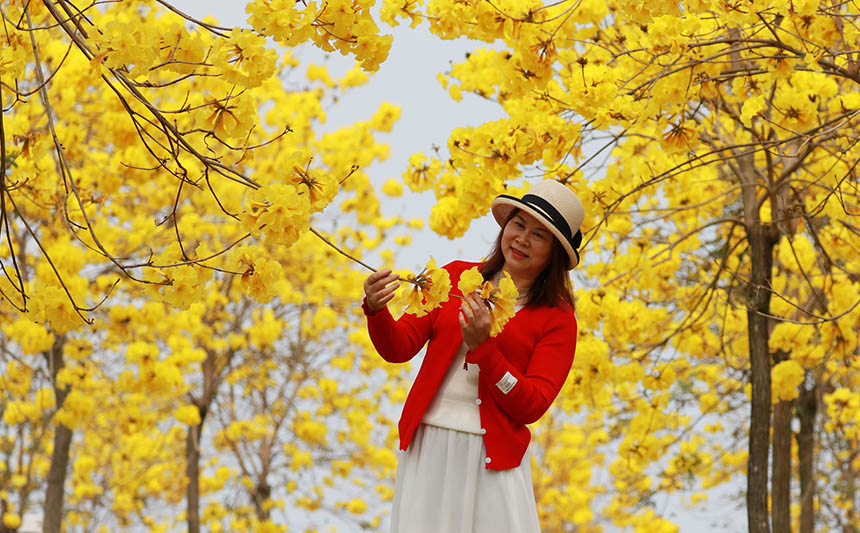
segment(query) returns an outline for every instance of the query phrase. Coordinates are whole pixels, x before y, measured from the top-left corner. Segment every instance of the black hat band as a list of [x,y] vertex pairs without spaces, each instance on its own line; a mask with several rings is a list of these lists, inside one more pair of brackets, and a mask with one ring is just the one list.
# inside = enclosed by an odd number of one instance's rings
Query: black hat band
[[565,218],[561,214],[550,202],[539,196],[532,194],[526,194],[521,199],[507,195],[500,195],[500,197],[511,199],[534,208],[559,230],[569,243],[578,257],[578,249],[581,245],[582,238],[582,234],[579,229],[575,235],[571,235],[571,229]]

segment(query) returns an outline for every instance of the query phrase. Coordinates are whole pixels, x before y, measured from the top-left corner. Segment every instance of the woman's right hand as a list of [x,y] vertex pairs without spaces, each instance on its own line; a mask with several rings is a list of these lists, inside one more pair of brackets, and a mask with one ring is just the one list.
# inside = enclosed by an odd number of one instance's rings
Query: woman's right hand
[[399,283],[392,283],[400,279],[398,274],[394,274],[389,268],[372,273],[366,280],[364,284],[365,297],[368,310],[372,313],[376,313],[386,306],[387,303],[394,298]]

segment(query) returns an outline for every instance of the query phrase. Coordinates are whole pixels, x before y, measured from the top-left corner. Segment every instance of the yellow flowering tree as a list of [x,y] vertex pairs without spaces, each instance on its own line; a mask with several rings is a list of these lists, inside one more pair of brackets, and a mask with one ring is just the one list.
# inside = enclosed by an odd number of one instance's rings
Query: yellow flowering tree
[[[310,220],[337,197],[338,211],[357,223],[355,230],[340,222],[332,239],[359,254],[399,221],[382,219],[364,167],[387,157],[388,148],[374,141],[374,134],[390,130],[400,111],[386,104],[362,122],[323,135],[317,131],[326,118],[325,106],[350,88],[365,83],[387,53],[391,38],[380,35],[366,4],[312,5],[298,19],[268,2],[249,3],[250,28],[231,30],[185,15],[165,2],[145,1],[82,7],[67,1],[34,3],[13,1],[0,4],[4,22],[0,51],[0,169],[2,205],[0,216],[3,308],[2,455],[0,507],[4,528],[15,528],[25,513],[41,506],[45,528],[143,525],[156,530],[183,522],[197,532],[202,521],[226,528],[243,513],[199,505],[218,491],[244,487],[244,477],[215,468],[214,477],[200,474],[199,463],[217,459],[203,425],[207,417],[226,426],[250,415],[215,403],[236,366],[256,377],[265,373],[264,347],[287,343],[286,320],[295,314],[315,323],[303,332],[328,325],[352,339],[337,346],[315,340],[314,365],[323,365],[347,346],[356,353],[349,361],[358,366],[368,343],[354,333],[359,317],[345,305],[356,301],[357,284],[338,285],[346,276],[321,242],[310,242]],[[355,57],[356,67],[335,80],[319,66],[304,70],[288,49],[276,55],[267,37],[291,46],[305,41]],[[391,465],[375,448],[357,444],[346,459],[374,480]],[[348,411],[351,423],[359,424],[389,398],[366,393],[365,403]],[[298,389],[321,376],[285,366],[284,383]],[[349,511],[359,520],[372,507],[347,490]],[[306,451],[313,460],[297,470],[313,468],[321,443],[311,439]],[[229,390],[250,396],[263,377]],[[279,422],[294,420],[300,412],[290,405]],[[288,489],[280,483],[272,501],[247,500],[267,506]],[[316,404],[336,401],[328,394]],[[267,522],[257,512],[254,525]],[[339,372],[352,368],[342,359]]]
[[[280,56],[265,42],[268,37],[291,47],[308,41],[323,49],[353,55],[365,72],[373,72],[387,55],[392,38],[380,34],[367,5],[348,3],[307,3],[301,11],[266,1],[248,3],[250,29],[228,29],[186,15],[166,2],[146,0],[83,8],[65,0],[36,3],[14,1],[3,4],[2,101],[2,163],[4,217],[16,217],[29,229],[23,245],[6,239],[9,286],[2,296],[21,311],[32,309],[53,321],[86,320],[87,306],[56,269],[57,259],[43,246],[41,260],[55,268],[52,292],[63,291],[70,303],[41,305],[37,296],[32,303],[18,266],[29,242],[41,243],[42,233],[31,223],[45,206],[53,206],[68,234],[122,276],[136,281],[167,286],[174,276],[141,273],[144,266],[159,269],[193,265],[229,248],[235,241],[201,255],[186,247],[181,219],[194,216],[188,205],[202,202],[216,205],[225,226],[240,224],[249,233],[289,246],[308,225],[310,214],[324,209],[354,168],[332,168],[308,151],[310,124],[326,119],[317,91],[286,91],[281,77],[300,65],[288,49]],[[176,250],[156,258],[132,236],[142,222],[125,216],[125,199],[150,188],[161,208],[159,222],[174,229]],[[255,156],[286,145],[297,147],[279,158],[277,167]],[[367,79],[357,70],[338,81],[326,80],[337,91]],[[311,73],[312,80],[320,81],[319,67]],[[276,110],[263,115],[263,108],[274,105]],[[105,163],[101,173],[89,171]],[[113,225],[116,216],[128,221]],[[277,107],[292,104],[292,112]],[[114,128],[94,127],[109,122]],[[274,168],[277,174],[262,174]]]

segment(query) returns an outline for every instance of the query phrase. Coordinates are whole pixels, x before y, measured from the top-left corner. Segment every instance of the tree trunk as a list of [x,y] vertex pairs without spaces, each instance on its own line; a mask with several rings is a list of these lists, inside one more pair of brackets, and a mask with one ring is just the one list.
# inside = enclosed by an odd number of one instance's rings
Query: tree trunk
[[791,425],[792,405],[791,401],[780,401],[774,406],[773,425],[773,439],[772,444],[773,458],[772,462],[773,468],[771,483],[771,516],[773,533],[791,533],[790,491],[791,473]]
[[0,533],[14,533],[14,530],[8,528],[3,524],[2,520],[2,516],[4,516],[8,510],[8,506],[7,502],[5,498],[0,498]]
[[[779,401],[774,407],[772,441],[772,465],[773,469],[771,480],[771,517],[773,533],[791,533],[791,513],[790,508],[791,502],[790,489],[792,472],[791,467],[791,429],[792,401]],[[778,350],[774,355],[773,362],[775,364],[787,359],[787,354]]]
[[[69,459],[70,446],[73,434],[70,428],[58,423],[55,430],[52,456],[48,474],[43,511],[43,533],[60,533],[62,528],[62,522],[64,507],[64,488]],[[50,370],[53,384],[57,409],[61,409],[69,392],[68,387],[57,385],[57,375],[64,366],[63,350],[65,339],[62,335],[58,335],[53,345],[49,351],[44,353]]]
[[[844,461],[841,461],[839,477],[835,482],[840,486],[839,495],[844,502],[855,502],[857,495],[857,475],[852,465],[857,458],[857,452],[853,451]],[[858,533],[860,529],[860,514],[855,506],[848,506],[844,516],[839,520],[841,527],[843,533]]]
[[758,221],[747,222],[747,235],[750,248],[751,267],[748,302],[748,336],[751,371],[751,406],[747,490],[748,533],[770,533],[768,506],[768,468],[770,432],[771,397],[771,371],[769,347],[769,311],[774,239],[770,236],[768,227]]
[[209,408],[214,398],[216,387],[215,370],[216,353],[207,350],[207,358],[202,362],[201,367],[203,379],[203,392],[199,401],[192,398],[192,403],[198,407],[201,422],[195,426],[189,426],[186,439],[186,472],[188,485],[186,490],[187,508],[187,517],[188,533],[200,533],[199,473],[200,443],[202,436],[202,431]]
[[266,481],[264,477],[255,487],[252,493],[253,502],[258,521],[264,521],[270,519],[270,512],[266,507],[266,501],[271,497],[271,488]]
[[186,441],[186,464],[187,488],[186,492],[187,506],[187,517],[188,533],[200,533],[199,504],[199,443],[203,425],[201,420],[201,424],[194,426],[189,426]]
[[797,435],[798,453],[798,465],[801,495],[800,500],[801,508],[799,533],[814,533],[814,498],[815,490],[813,462],[814,456],[814,434],[817,411],[817,385],[809,390],[802,386],[798,399],[795,403],[800,425]]
[[64,486],[72,437],[72,431],[60,423],[55,430],[54,445],[49,473],[47,480],[48,484],[45,497],[44,510],[43,533],[60,533],[62,529],[62,522],[64,502]]

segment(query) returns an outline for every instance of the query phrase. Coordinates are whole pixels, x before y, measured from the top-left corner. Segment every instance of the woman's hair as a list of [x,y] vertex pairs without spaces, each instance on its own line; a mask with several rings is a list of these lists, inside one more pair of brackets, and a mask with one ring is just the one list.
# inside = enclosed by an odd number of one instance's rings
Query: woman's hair
[[[549,262],[545,268],[534,281],[530,289],[526,305],[531,306],[549,305],[556,306],[565,303],[575,308],[571,284],[567,268],[569,264],[569,257],[558,239],[553,236],[552,248]],[[498,234],[491,252],[480,268],[481,274],[485,280],[489,280],[502,270],[505,260],[501,247],[502,235],[506,226],[519,211],[519,209],[513,209],[505,221]]]

